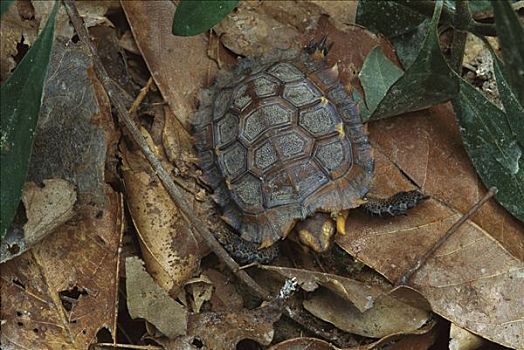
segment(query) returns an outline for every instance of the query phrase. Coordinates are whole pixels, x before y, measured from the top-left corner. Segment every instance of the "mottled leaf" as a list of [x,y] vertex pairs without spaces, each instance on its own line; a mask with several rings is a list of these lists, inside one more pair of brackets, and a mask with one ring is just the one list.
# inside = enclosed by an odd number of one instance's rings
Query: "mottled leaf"
[[53,42],[54,26],[56,14],[59,6],[57,1],[50,15],[47,23],[41,34],[28,51],[13,74],[0,88],[0,98],[2,102],[0,111],[1,121],[0,155],[1,169],[1,194],[0,237],[4,236],[16,212],[19,202],[29,163],[34,134],[36,127],[43,89]]
[[174,15],[172,32],[176,35],[183,36],[190,36],[197,35],[206,31],[218,23],[236,7],[238,0],[202,1],[198,1],[182,0],[178,6]]

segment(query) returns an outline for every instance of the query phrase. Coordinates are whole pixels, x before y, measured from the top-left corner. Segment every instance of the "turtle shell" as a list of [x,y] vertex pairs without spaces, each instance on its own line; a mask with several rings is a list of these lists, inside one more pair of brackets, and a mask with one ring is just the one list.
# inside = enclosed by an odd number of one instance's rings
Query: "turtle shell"
[[220,75],[213,87],[203,93],[194,123],[194,136],[204,180],[214,191],[213,198],[222,209],[222,218],[240,233],[243,239],[259,243],[261,248],[269,246],[277,240],[286,237],[297,220],[302,220],[317,211],[331,212],[358,206],[360,198],[367,193],[373,170],[372,151],[355,103],[339,81],[337,66],[329,68],[324,61],[315,59],[305,52],[288,50],[253,60],[243,60],[234,71]]

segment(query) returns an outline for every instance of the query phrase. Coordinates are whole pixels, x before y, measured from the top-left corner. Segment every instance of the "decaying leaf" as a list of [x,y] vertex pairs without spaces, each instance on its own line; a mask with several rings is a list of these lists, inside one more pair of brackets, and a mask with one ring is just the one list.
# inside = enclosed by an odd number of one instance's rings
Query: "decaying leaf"
[[144,260],[155,281],[171,295],[176,296],[180,289],[188,279],[192,277],[198,266],[201,256],[197,238],[191,230],[184,218],[144,158],[124,147],[123,152],[124,166],[122,173],[126,186],[126,190],[129,208],[141,245]]
[[313,293],[309,299],[304,301],[304,308],[316,316],[325,321],[332,323],[338,328],[348,332],[374,338],[381,338],[392,334],[407,333],[413,332],[423,326],[429,319],[429,313],[423,310],[414,308],[408,305],[402,303],[389,296],[385,296],[375,301],[373,307],[361,313],[353,304],[349,303],[337,295],[324,289],[320,289]]
[[186,334],[188,319],[188,312],[185,307],[170,297],[165,290],[158,285],[146,271],[141,260],[136,257],[128,257],[126,260],[126,280],[127,302],[129,312],[132,318],[143,318],[152,324],[167,337],[172,338]]
[[124,1],[122,5],[128,20],[137,45],[141,52],[154,80],[160,91],[176,117],[180,120],[183,126],[188,129],[193,112],[195,103],[200,89],[207,85],[209,76],[213,76],[216,71],[216,64],[207,57],[207,48],[205,34],[192,37],[176,37],[171,34],[172,17],[175,11],[175,6],[174,2],[144,1]]
[[372,308],[377,300],[384,296],[388,292],[377,286],[375,286],[352,279],[336,275],[308,270],[290,268],[274,266],[265,266],[263,265],[259,268],[277,273],[286,278],[296,278],[302,289],[308,292],[312,292],[323,286],[347,301],[353,304],[360,312],[364,312]]
[[236,290],[234,285],[224,275],[218,271],[213,269],[208,269],[203,273],[212,281],[214,288],[214,292],[211,298],[212,310],[215,311],[224,311],[228,310],[233,311],[242,309],[243,305],[243,299]]
[[114,336],[116,330],[119,263],[119,246],[123,230],[123,210],[121,196],[107,188],[106,206],[87,205],[79,207],[77,219],[61,226],[43,241],[21,256],[0,265],[2,306],[1,311],[2,326],[1,339],[2,348],[9,349],[86,349],[96,338],[97,332],[105,326]]
[[[494,209],[484,208],[486,214],[498,219],[494,222],[480,220],[480,225],[469,220],[447,241],[415,276],[411,285],[428,299],[434,312],[473,332],[496,342],[513,347],[522,346],[522,336],[524,325],[522,314],[524,306],[520,293],[524,288],[524,280],[520,277],[523,267],[522,261],[516,258],[488,233],[500,231],[500,224],[504,222],[504,235],[511,236],[512,218],[505,212],[500,213],[494,204]],[[420,124],[403,121],[403,130],[393,148],[386,149],[394,161],[404,159],[406,166],[391,163],[380,151],[376,153],[376,171],[374,189],[386,196],[399,190],[412,188],[412,184],[400,173],[396,166],[400,166],[427,193],[433,195],[432,199],[406,216],[389,219],[370,218],[359,212],[351,213],[346,230],[349,235],[339,238],[338,243],[348,252],[392,281],[397,281],[401,274],[411,267],[419,257],[461,217],[461,212],[452,207],[456,201],[443,201],[445,195],[449,198],[460,197],[458,190],[470,181],[467,177],[475,177],[466,172],[463,178],[455,178],[460,175],[452,165],[460,164],[455,156],[463,156],[462,149],[457,155],[449,154],[445,160],[446,167],[439,172],[429,169],[440,165],[431,162],[438,162],[447,146],[439,147],[445,141],[439,140],[438,133],[431,133],[420,128]],[[389,126],[401,121],[392,121],[372,129],[371,137],[373,141],[373,131],[378,130],[378,144],[383,145],[394,142],[390,138],[395,137],[394,128]],[[427,145],[424,151],[413,151],[419,140],[401,135],[426,135],[431,135],[431,148]],[[513,239],[522,244],[520,224],[515,222],[513,228]],[[439,187],[432,183],[447,172],[455,173],[455,177],[447,173]],[[438,128],[438,118],[434,118],[431,125]],[[387,136],[381,132],[382,128],[389,130]],[[450,138],[449,123],[445,135]],[[513,250],[518,252],[521,248],[513,245]],[[438,188],[434,195],[429,189]],[[422,159],[415,157],[420,154],[424,155]],[[468,163],[469,172],[474,173]],[[419,128],[408,132],[409,128]],[[432,158],[433,152],[439,156]],[[418,171],[425,175],[419,177]]]
[[59,179],[44,180],[42,189],[31,181],[25,184],[22,198],[25,208],[28,221],[24,226],[24,234],[26,243],[30,246],[35,243],[71,218],[74,214],[73,207],[77,199],[76,192],[74,186],[65,180]]

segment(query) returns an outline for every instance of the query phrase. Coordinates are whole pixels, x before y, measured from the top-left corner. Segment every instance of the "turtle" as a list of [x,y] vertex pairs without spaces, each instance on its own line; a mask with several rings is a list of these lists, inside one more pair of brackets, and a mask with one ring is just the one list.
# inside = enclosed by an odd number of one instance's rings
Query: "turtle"
[[338,65],[328,66],[326,59],[329,49],[324,38],[301,49],[278,50],[257,58],[243,58],[233,70],[220,73],[212,86],[201,93],[199,106],[193,121],[193,137],[203,181],[212,193],[212,197],[220,209],[222,220],[239,235],[220,241],[238,262],[266,262],[276,255],[271,248],[275,242],[285,238],[296,225],[301,240],[320,253],[329,248],[328,242],[336,230],[330,214],[361,206],[371,215],[386,216],[402,215],[428,197],[419,191],[400,192],[389,198],[366,198],[374,173],[374,165],[372,149],[356,103],[340,81]]

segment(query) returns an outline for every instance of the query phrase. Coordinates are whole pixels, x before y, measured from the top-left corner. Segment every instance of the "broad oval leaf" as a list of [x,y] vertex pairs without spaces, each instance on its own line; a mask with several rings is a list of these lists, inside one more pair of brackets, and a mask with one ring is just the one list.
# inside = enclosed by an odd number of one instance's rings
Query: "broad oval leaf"
[[173,27],[172,31],[174,35],[185,36],[193,36],[205,32],[221,21],[226,16],[235,8],[239,1],[237,0],[222,0],[210,1],[202,0],[198,1],[182,0],[176,10],[173,21]]
[[368,55],[359,74],[359,78],[365,93],[366,104],[370,112],[372,113],[386,94],[391,86],[403,75],[403,71],[385,56],[379,47],[375,47]]
[[53,42],[55,18],[59,7],[59,2],[56,2],[45,27],[33,45],[28,51],[12,75],[0,88],[0,98],[1,102],[0,115],[1,136],[0,141],[0,161],[2,165],[0,169],[1,188],[0,231],[0,238],[4,237],[18,207],[23,186],[27,172],[41,101],[43,89]]

